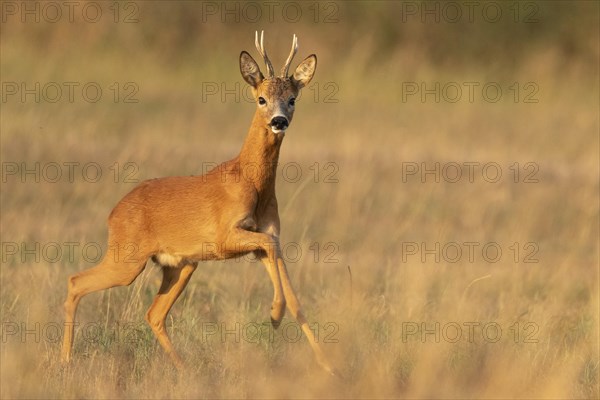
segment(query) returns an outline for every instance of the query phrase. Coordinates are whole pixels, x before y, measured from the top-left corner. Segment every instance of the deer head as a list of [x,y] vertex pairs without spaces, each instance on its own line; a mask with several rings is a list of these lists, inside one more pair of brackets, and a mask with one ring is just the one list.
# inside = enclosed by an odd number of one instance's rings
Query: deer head
[[244,79],[252,88],[254,98],[257,103],[257,113],[264,122],[265,127],[276,134],[283,133],[288,127],[293,117],[295,102],[300,90],[310,82],[315,72],[317,60],[314,54],[310,55],[300,63],[292,75],[288,75],[289,68],[292,60],[298,49],[297,38],[294,34],[291,51],[281,71],[280,76],[275,77],[274,69],[264,47],[264,31],[260,34],[260,42],[256,31],[255,38],[255,44],[258,51],[263,58],[267,69],[267,77],[264,76],[256,62],[248,52],[242,51],[240,55],[240,70]]

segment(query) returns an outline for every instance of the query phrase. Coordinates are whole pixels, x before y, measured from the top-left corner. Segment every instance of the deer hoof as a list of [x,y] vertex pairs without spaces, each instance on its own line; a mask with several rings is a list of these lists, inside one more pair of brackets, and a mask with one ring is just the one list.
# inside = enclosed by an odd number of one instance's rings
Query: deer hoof
[[271,317],[271,323],[274,329],[276,329],[280,326],[281,320],[277,320]]

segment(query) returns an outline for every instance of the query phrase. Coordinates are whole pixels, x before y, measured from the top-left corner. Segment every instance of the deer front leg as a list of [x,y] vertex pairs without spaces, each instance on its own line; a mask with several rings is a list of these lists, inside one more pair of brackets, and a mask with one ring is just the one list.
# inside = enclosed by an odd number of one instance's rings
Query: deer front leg
[[320,366],[332,375],[341,377],[340,373],[337,370],[329,361],[321,347],[315,338],[313,331],[311,330],[305,317],[301,310],[301,306],[292,286],[283,258],[279,257],[277,261],[278,268],[284,295],[287,301],[287,307],[292,315],[296,320],[305,334]]
[[268,256],[260,257],[262,263],[264,264],[271,279],[274,289],[274,295],[270,313],[272,326],[276,329],[278,328],[285,313],[286,301],[283,293],[279,271],[277,266],[276,259],[270,259]]
[[328,372],[333,375],[339,376],[338,372],[329,362],[308,324],[308,323],[301,310],[299,302],[292,287],[282,255],[278,239],[274,236],[265,233],[248,231],[241,228],[235,228],[229,235],[225,244],[225,249],[233,249],[247,251],[256,251],[265,252],[267,263],[267,268],[271,277],[274,282],[274,288],[275,294],[271,316],[275,321],[278,316],[280,321],[283,316],[282,308],[286,306],[297,321],[305,334],[315,354],[318,364]]
[[229,235],[224,249],[236,249],[246,251],[253,251],[257,253],[261,261],[265,266],[273,285],[274,292],[270,315],[272,324],[274,328],[278,327],[285,313],[286,303],[277,266],[277,259],[281,257],[278,241],[272,236],[265,233],[246,230],[242,227],[237,227]]

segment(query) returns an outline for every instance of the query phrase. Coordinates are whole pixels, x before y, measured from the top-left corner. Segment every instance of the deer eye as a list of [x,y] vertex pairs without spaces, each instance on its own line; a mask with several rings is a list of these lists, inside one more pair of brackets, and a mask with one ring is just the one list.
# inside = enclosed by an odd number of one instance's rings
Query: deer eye
[[261,105],[265,105],[266,104],[266,100],[262,97],[259,97],[258,99],[258,103]]
[[289,105],[292,106],[296,105],[295,104],[295,100],[296,100],[295,98],[291,98],[289,101]]

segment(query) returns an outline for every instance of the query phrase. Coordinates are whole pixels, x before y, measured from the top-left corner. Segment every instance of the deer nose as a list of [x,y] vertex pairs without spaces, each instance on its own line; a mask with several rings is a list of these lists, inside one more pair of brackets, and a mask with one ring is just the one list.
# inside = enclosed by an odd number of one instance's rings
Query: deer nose
[[286,117],[278,116],[272,119],[270,124],[272,128],[273,128],[279,131],[283,131],[284,130],[288,127],[289,123]]

